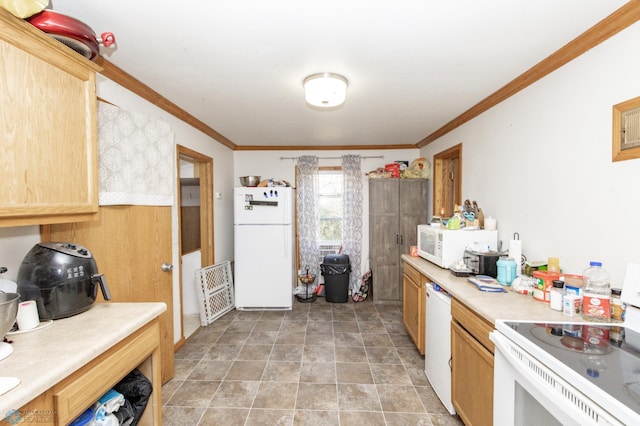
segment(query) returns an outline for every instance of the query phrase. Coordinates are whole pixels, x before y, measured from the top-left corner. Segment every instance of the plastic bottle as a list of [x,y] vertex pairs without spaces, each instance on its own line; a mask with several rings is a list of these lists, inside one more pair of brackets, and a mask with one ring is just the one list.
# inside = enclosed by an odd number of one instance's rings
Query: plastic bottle
[[552,280],[553,286],[550,290],[550,309],[558,311],[563,311],[564,284],[564,281],[556,280]]
[[585,287],[583,291],[582,306],[582,315],[585,320],[603,322],[610,322],[611,316],[611,300],[610,277],[608,273],[602,268],[602,262],[590,261],[590,267],[583,272],[583,279],[585,283]]

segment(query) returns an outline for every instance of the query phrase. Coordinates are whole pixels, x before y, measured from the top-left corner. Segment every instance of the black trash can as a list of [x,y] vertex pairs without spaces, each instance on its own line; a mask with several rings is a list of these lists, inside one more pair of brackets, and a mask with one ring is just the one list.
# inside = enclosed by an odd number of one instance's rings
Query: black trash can
[[338,303],[344,303],[348,301],[349,279],[349,275],[351,268],[348,255],[344,254],[333,254],[325,256],[321,265],[321,272],[324,277],[325,287],[325,298],[327,302]]

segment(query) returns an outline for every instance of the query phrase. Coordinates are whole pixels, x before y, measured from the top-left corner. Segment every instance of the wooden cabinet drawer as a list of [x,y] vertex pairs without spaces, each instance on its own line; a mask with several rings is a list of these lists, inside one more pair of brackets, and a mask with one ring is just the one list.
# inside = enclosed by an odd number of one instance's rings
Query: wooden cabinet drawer
[[494,345],[488,334],[494,330],[494,325],[480,317],[472,310],[454,298],[452,301],[452,316],[454,321],[458,322],[461,326],[484,346],[488,350],[494,355]]
[[120,343],[91,362],[54,387],[54,408],[58,417],[58,424],[67,424],[98,400],[104,393],[116,384],[131,371],[143,363],[159,346],[159,323],[155,321]]
[[419,285],[423,284],[426,280],[426,278],[416,269],[409,264],[405,262],[403,262],[403,273],[407,275],[415,284]]

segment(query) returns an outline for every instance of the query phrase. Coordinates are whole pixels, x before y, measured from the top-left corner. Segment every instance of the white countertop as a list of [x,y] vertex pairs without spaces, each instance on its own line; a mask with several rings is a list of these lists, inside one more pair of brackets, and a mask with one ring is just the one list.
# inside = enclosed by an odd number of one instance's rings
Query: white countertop
[[418,270],[430,280],[441,286],[455,298],[470,308],[493,324],[497,319],[572,322],[582,321],[582,317],[575,317],[565,316],[562,312],[551,310],[548,303],[535,300],[532,296],[516,293],[509,287],[505,287],[508,292],[487,292],[481,291],[467,281],[467,277],[455,277],[449,269],[444,269],[419,257],[412,257],[405,254],[402,259]]
[[14,351],[11,355],[0,361],[0,377],[12,376],[20,379],[20,384],[0,397],[0,416],[4,416],[10,409],[18,409],[59,382],[151,321],[166,310],[165,303],[96,303],[88,311],[68,318],[56,320],[48,327],[33,331],[9,335]]

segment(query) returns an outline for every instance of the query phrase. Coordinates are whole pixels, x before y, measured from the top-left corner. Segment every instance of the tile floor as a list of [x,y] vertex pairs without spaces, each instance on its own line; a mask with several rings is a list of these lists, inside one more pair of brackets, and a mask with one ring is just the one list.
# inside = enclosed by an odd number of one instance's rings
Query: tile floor
[[304,304],[295,301],[292,311],[232,311],[211,324],[196,331],[177,354],[175,378],[163,386],[163,424],[168,425],[341,425],[461,425],[459,418],[448,414],[434,393],[424,373],[424,361],[408,336],[402,323],[401,307],[393,305],[378,305],[371,302],[334,304],[319,298],[316,302]]

